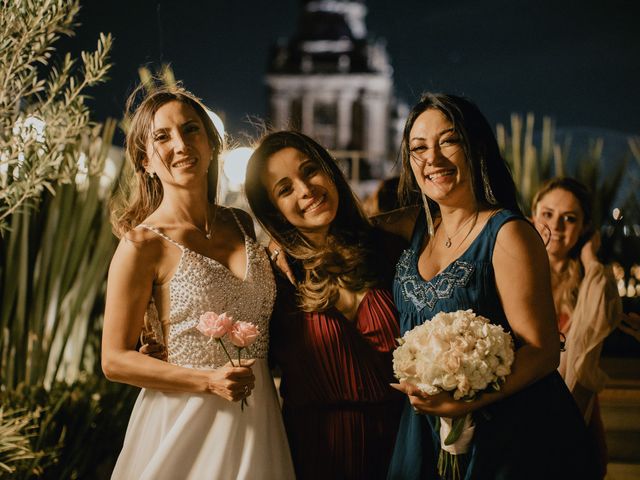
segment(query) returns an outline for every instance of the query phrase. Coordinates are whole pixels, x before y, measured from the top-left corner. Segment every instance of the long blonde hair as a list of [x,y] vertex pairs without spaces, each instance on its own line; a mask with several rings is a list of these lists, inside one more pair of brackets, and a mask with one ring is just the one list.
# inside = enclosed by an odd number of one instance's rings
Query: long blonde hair
[[145,87],[140,86],[130,95],[126,105],[126,118],[130,118],[125,144],[125,152],[129,175],[123,175],[118,192],[111,204],[111,221],[114,233],[117,237],[121,237],[135,227],[157,209],[163,199],[163,187],[157,176],[151,176],[146,173],[144,163],[147,158],[147,145],[155,114],[164,104],[175,101],[190,105],[203,123],[212,151],[212,163],[209,169],[209,201],[215,202],[218,174],[218,156],[223,147],[223,142],[207,112],[206,108],[198,98],[180,86],[167,86],[158,88],[144,95],[142,102],[136,108],[134,105]]
[[570,193],[576,198],[582,210],[583,216],[583,232],[578,239],[575,245],[570,249],[566,266],[560,274],[552,274],[554,300],[558,313],[562,312],[570,315],[575,307],[581,282],[584,276],[584,270],[579,258],[581,250],[593,233],[592,224],[592,216],[591,195],[586,186],[571,177],[557,177],[549,180],[542,185],[533,198],[531,211],[534,216],[538,204],[544,196],[553,190],[560,189]]

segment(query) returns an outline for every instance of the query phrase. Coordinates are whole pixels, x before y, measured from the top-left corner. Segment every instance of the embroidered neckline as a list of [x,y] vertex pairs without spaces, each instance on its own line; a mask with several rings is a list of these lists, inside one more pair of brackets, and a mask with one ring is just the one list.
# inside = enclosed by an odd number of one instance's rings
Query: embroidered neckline
[[404,299],[414,304],[418,312],[428,306],[431,310],[439,299],[451,298],[456,287],[463,287],[467,285],[475,268],[473,264],[460,259],[454,261],[428,281],[423,279],[418,272],[413,248],[407,248],[402,254],[396,268],[396,275]]
[[411,246],[404,250],[396,266],[396,280],[399,284],[402,296],[407,301],[413,304],[419,313],[427,306],[432,310],[438,300],[452,297],[456,287],[466,287],[476,267],[471,261],[463,260],[475,250],[478,244],[498,216],[504,212],[513,213],[505,209],[500,209],[491,213],[484,226],[476,237],[462,254],[455,260],[429,280],[424,279],[420,274],[417,267],[416,238],[416,232],[414,230]]

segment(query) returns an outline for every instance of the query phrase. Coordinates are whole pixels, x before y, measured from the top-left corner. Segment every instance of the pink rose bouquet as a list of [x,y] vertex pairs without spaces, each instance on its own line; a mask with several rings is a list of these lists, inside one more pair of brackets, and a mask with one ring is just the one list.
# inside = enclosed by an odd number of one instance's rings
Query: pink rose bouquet
[[[242,321],[234,321],[232,317],[225,312],[218,314],[214,312],[206,312],[201,315],[196,329],[204,335],[209,337],[209,341],[215,339],[223,349],[232,366],[236,366],[233,361],[227,349],[222,341],[222,337],[227,335],[231,343],[237,347],[238,359],[238,366],[241,366],[241,352],[243,348],[247,348],[256,341],[260,333],[258,328],[254,325],[248,322]],[[241,410],[247,402],[244,397],[241,403]]]

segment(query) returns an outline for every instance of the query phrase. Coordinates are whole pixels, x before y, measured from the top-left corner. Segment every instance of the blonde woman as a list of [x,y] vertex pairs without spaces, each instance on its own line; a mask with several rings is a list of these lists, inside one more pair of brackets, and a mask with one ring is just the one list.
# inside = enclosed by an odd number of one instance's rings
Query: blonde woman
[[601,476],[606,475],[607,455],[604,431],[597,394],[604,388],[607,377],[600,367],[600,354],[604,340],[619,324],[621,317],[621,303],[613,277],[596,256],[600,243],[599,234],[594,232],[590,194],[584,185],[572,178],[562,177],[552,179],[545,183],[535,195],[532,206],[532,214],[537,228],[544,239],[551,269],[552,289],[559,331],[566,337],[565,351],[561,356],[559,370],[570,390],[589,428],[590,435],[597,449]]

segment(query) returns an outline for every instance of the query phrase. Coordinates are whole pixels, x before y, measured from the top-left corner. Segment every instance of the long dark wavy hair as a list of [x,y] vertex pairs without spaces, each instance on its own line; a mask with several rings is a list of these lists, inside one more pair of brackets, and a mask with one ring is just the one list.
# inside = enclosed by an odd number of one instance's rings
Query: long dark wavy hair
[[[372,259],[375,252],[370,242],[372,228],[342,172],[328,151],[311,138],[297,131],[280,131],[266,135],[249,159],[245,184],[246,195],[250,206],[259,223],[270,236],[281,245],[288,255],[300,266],[297,270],[300,305],[305,311],[323,311],[334,305],[339,295],[339,287],[356,292],[372,287],[380,282]],[[330,225],[326,245],[319,247],[315,246],[294,226],[290,223],[271,201],[261,176],[271,156],[287,147],[295,148],[316,164],[320,171],[328,177],[337,189],[339,200],[336,216]]]
[[[478,207],[505,208],[522,213],[517,201],[516,188],[507,164],[500,152],[493,130],[484,116],[475,104],[463,97],[439,93],[424,93],[417,104],[411,109],[404,127],[400,154],[402,165],[399,189],[399,200],[402,205],[413,205],[420,202],[421,192],[412,173],[410,151],[410,132],[417,118],[428,109],[437,109],[452,123],[454,130],[460,138],[462,147],[470,169],[473,191]],[[428,204],[432,212],[440,210],[437,204],[429,199]]]

